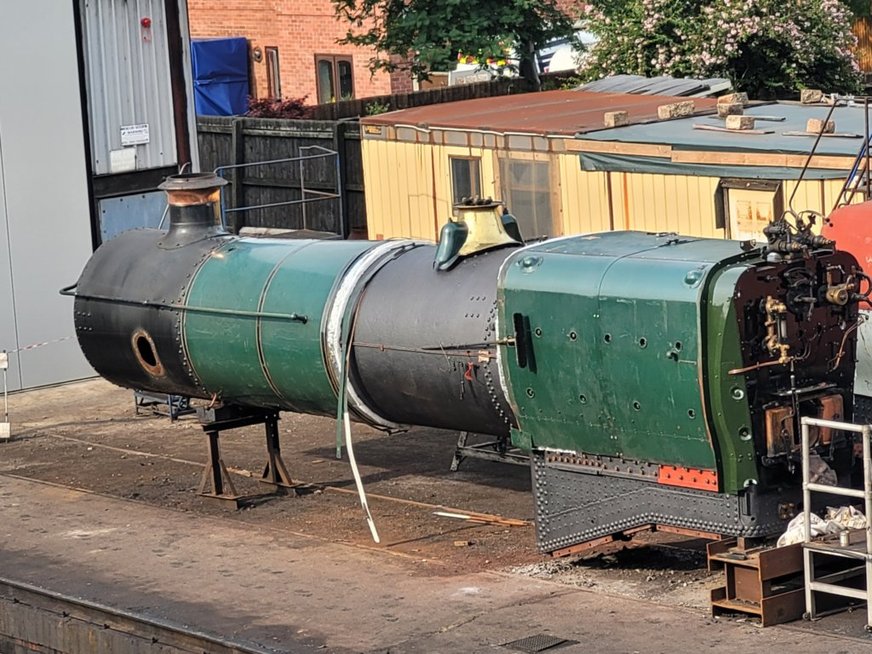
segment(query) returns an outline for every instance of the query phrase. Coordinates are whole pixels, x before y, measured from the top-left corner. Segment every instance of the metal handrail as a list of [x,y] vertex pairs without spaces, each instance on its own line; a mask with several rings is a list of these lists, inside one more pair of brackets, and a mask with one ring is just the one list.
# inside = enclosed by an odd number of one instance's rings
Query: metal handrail
[[[816,418],[801,417],[803,513],[804,519],[803,549],[806,615],[810,620],[816,617],[814,592],[820,592],[858,599],[865,599],[867,606],[866,631],[872,630],[872,425],[860,425]],[[810,427],[821,427],[861,434],[863,450],[863,469],[864,485],[863,490],[845,488],[812,483],[810,477]],[[866,519],[865,540],[865,554],[836,545],[824,547],[811,542],[811,497],[813,492],[832,494],[863,499]],[[815,580],[813,554],[822,554],[863,559],[865,564],[866,587],[865,591]]]
[[[340,236],[346,237],[341,199],[342,193],[341,163],[337,152],[319,145],[299,146],[300,155],[294,157],[226,165],[215,168],[213,172],[223,178],[225,172],[229,171],[261,166],[299,163],[299,170],[301,199],[295,200],[230,208],[226,208],[225,194],[223,188],[221,194],[221,216],[222,226],[226,228],[226,214],[288,206],[301,205],[302,215],[302,228],[307,230],[307,215],[306,208],[309,203],[327,200],[338,200],[338,223]],[[336,185],[337,191],[335,193],[306,188],[305,181],[304,166],[305,162],[317,159],[321,159],[334,156],[336,172]],[[315,154],[301,154],[305,152],[315,151]]]

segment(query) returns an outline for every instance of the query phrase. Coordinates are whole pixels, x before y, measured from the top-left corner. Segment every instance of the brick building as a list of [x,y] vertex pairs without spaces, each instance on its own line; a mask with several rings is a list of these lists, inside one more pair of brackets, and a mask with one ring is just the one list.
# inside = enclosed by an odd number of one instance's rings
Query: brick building
[[212,0],[188,0],[191,37],[243,36],[249,40],[251,51],[252,92],[258,97],[280,97],[291,98],[308,96],[308,103],[329,102],[333,100],[367,97],[411,90],[411,79],[407,73],[371,75],[368,64],[371,54],[369,50],[335,43],[347,32],[347,27],[335,17],[333,5],[330,0],[234,0],[227,2]]
[[[234,0],[227,2],[212,0],[188,0],[191,37],[241,36],[249,39],[251,50],[252,93],[258,97],[280,97],[291,98],[308,96],[308,103],[321,103],[336,100],[412,91],[411,76],[406,72],[400,71],[390,74],[380,72],[373,76],[368,67],[371,50],[335,43],[347,33],[347,26],[336,18],[331,0]],[[569,13],[578,13],[583,3],[578,0],[558,0],[558,5]]]

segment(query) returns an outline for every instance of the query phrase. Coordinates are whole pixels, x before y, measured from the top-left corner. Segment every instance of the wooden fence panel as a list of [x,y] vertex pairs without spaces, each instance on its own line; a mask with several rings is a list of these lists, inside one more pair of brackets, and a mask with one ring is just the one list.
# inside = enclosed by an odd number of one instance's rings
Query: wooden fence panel
[[[340,176],[344,181],[342,197],[315,200],[305,204],[257,209],[228,214],[228,223],[236,229],[246,226],[303,229],[341,233],[343,214],[346,231],[365,231],[366,223],[359,126],[352,122],[242,118],[202,117],[197,120],[201,168],[205,171],[228,165],[282,160],[304,156],[313,157],[302,162],[285,162],[249,167],[239,171],[228,170],[223,174],[231,183],[225,190],[225,207],[235,208],[295,201],[301,199],[303,184],[307,190],[334,193],[338,192]],[[327,156],[326,149],[340,154]]]
[[858,40],[855,52],[861,71],[868,74],[872,71],[872,18],[864,17],[856,20],[853,26],[853,32]]
[[[315,191],[334,192],[338,189],[337,177],[341,177],[343,192],[341,199],[327,199],[302,205],[267,208],[228,214],[228,223],[236,229],[246,226],[285,228],[304,228],[340,233],[343,221],[347,232],[366,233],[366,217],[359,119],[377,106],[382,110],[393,110],[461,100],[529,92],[530,85],[518,78],[506,78],[487,82],[433,88],[412,93],[352,100],[313,107],[311,120],[296,120],[237,117],[198,117],[198,135],[201,169],[210,170],[227,165],[298,157],[305,146],[319,146],[339,153],[340,166],[337,172],[335,157],[309,160],[303,165],[305,186]],[[231,208],[284,202],[301,199],[300,164],[285,164],[247,168],[239,172],[226,171],[225,177],[232,183],[225,190],[226,206]]]
[[403,94],[377,96],[314,106],[311,110],[311,118],[317,120],[336,120],[361,117],[372,113],[372,108],[379,107],[383,110],[390,111],[420,106],[478,98],[508,95],[532,91],[531,84],[520,78],[503,78],[490,81],[439,87]]

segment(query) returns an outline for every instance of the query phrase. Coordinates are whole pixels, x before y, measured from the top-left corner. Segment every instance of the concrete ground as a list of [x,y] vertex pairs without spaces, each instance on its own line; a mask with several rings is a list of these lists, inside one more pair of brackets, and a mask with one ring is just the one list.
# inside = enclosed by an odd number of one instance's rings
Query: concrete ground
[[[282,421],[283,451],[292,475],[315,486],[311,494],[257,499],[240,511],[195,494],[205,456],[204,436],[195,421],[135,415],[131,394],[98,380],[12,396],[10,408],[15,440],[0,445],[0,575],[282,652],[511,652],[504,644],[541,633],[577,642],[549,650],[557,652],[674,652],[692,648],[718,651],[869,652],[872,641],[862,632],[862,611],[842,618],[761,629],[748,620],[710,619],[707,594],[721,579],[706,572],[699,542],[653,536],[574,560],[548,561],[536,552],[532,526],[474,525],[433,514],[439,504],[452,510],[484,512],[527,521],[533,516],[525,468],[467,460],[457,474],[448,471],[455,436],[429,429],[391,437],[356,425],[357,454],[382,543],[372,544],[355,495],[347,462],[333,459],[333,421],[285,414]],[[262,436],[254,426],[222,436],[224,456],[241,491],[262,494],[265,488],[253,479],[264,459]]]

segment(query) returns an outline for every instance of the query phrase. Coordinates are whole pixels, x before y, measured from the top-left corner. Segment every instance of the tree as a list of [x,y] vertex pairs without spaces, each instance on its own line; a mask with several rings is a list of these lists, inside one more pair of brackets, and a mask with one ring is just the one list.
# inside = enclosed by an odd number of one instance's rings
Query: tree
[[855,17],[859,18],[871,16],[872,12],[872,2],[869,0],[844,0],[844,2],[851,10]]
[[474,57],[482,66],[491,61],[504,60],[510,50],[516,52],[520,74],[539,88],[538,68],[534,56],[539,47],[550,39],[573,36],[573,20],[557,6],[556,0],[481,0],[474,2],[455,0],[332,0],[338,17],[349,22],[350,28],[340,43],[367,47],[377,51],[370,61],[371,71],[407,69],[419,79],[426,79],[430,71],[454,67],[460,55]]
[[720,76],[729,78],[737,89],[746,91],[754,98],[780,97],[795,94],[799,88],[813,87],[835,92],[855,92],[861,89],[861,77],[852,49],[857,41],[851,31],[852,11],[838,0],[597,0],[588,11],[588,29],[600,38],[591,51],[582,72],[587,79],[620,73],[705,77]]

